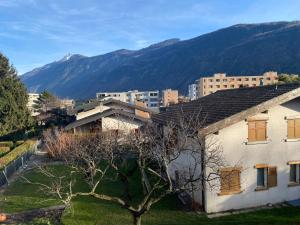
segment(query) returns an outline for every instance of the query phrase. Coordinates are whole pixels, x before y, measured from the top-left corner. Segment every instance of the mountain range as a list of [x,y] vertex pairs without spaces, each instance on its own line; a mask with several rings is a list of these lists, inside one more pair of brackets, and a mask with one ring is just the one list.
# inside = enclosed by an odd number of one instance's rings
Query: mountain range
[[258,75],[268,71],[276,71],[280,73],[300,73],[300,21],[280,22],[253,24],[239,24],[222,29],[187,40],[172,39],[161,42],[139,50],[130,50],[122,49],[102,55],[90,57],[79,55],[68,55],[62,59],[33,70],[22,75],[21,79],[30,91],[40,92],[44,90],[48,90],[61,97],[68,97],[78,99],[94,98],[96,92],[109,91],[125,91],[134,89],[143,90],[161,90],[167,88],[178,89],[182,94],[186,94],[188,85],[203,76],[207,76],[221,72],[230,75]]

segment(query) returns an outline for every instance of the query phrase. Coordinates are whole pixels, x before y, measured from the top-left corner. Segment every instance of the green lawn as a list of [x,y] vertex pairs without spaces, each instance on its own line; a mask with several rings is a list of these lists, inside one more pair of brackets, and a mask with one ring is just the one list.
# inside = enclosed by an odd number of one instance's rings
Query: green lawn
[[[230,225],[228,224],[238,225],[242,224],[249,225],[267,225],[271,224],[280,225],[293,225],[300,224],[300,208],[287,207],[287,208],[264,210],[251,213],[222,217],[213,219],[209,219],[202,215],[191,212],[183,212],[180,208],[180,204],[175,196],[169,196],[155,206],[143,217],[142,221],[144,225],[195,225],[199,224],[208,225]],[[91,224],[106,225],[131,225],[131,219],[130,214],[119,206],[105,201],[98,201],[89,197],[80,197],[75,200],[71,209],[64,213],[62,220],[64,224],[80,224],[87,225]],[[0,208],[6,212],[15,212],[58,204],[60,203],[49,196],[45,196],[37,186],[25,183],[20,179],[10,185],[6,192],[0,198]],[[109,192],[119,195],[120,187],[120,183],[108,184],[103,187],[102,191]],[[26,174],[29,179],[46,183],[50,181],[44,177],[38,172],[34,171]],[[66,167],[62,166],[53,166],[52,168],[56,173],[61,174],[67,171]],[[87,187],[83,184],[79,182],[77,188],[82,189]],[[40,221],[32,224],[48,224]],[[138,190],[140,186],[137,185],[132,188]]]

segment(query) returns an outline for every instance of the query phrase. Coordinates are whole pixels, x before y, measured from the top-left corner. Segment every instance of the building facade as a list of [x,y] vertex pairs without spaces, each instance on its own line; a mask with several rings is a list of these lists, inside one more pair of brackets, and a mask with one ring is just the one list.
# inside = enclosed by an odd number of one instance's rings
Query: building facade
[[162,91],[162,103],[163,107],[167,107],[171,105],[179,103],[178,102],[178,90],[167,89]]
[[28,101],[27,106],[32,116],[36,116],[40,114],[38,111],[38,110],[35,109],[34,106],[36,103],[40,95],[41,94],[35,93],[28,93]]
[[[274,84],[278,82],[278,77],[277,72],[267,72],[260,76],[227,76],[227,75],[223,73],[219,73],[215,74],[211,77],[203,77],[196,81],[196,98],[199,98],[213,93],[220,90],[232,89],[236,88],[245,87],[253,87]],[[194,93],[192,96],[194,97]]]
[[197,80],[195,84],[193,84],[189,85],[188,88],[188,95],[190,100],[194,100],[197,99],[198,94],[197,93],[198,91]]
[[98,100],[105,99],[113,98],[113,99],[117,100],[131,104],[135,104],[136,100],[145,102],[145,103],[147,107],[155,110],[159,110],[160,103],[159,92],[160,91],[144,91],[132,90],[134,91],[122,92],[106,92],[96,93],[96,97]]
[[[205,151],[211,151],[208,146],[214,146],[221,149],[224,164],[212,171],[212,168],[203,164],[201,168],[205,169],[204,176],[208,177],[211,172],[218,173],[219,178],[205,183],[204,187],[197,190],[193,193],[194,199],[206,212],[211,213],[248,208],[278,203],[300,199],[300,146],[300,85],[295,83],[290,85],[276,85],[221,91],[204,97],[196,101],[188,103],[177,109],[188,115],[197,115],[198,120],[204,119],[203,127],[199,132],[203,135],[206,148]],[[189,169],[190,161],[188,155],[184,155],[174,163],[171,169],[175,180],[178,173],[185,174]],[[160,122],[176,116],[175,109],[159,114],[156,121]]]

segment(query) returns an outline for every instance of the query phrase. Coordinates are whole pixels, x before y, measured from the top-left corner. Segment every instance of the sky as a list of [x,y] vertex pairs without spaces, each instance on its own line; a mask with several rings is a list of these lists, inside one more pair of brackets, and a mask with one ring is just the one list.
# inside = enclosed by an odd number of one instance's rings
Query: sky
[[300,20],[300,0],[294,0],[11,0],[10,0],[0,0],[0,51],[9,58],[12,63],[17,68],[19,75],[43,65],[60,59],[68,53],[90,56],[98,55],[119,49],[139,49],[164,40],[172,38],[188,39],[219,29],[239,23],[256,23],[276,21],[289,21]]

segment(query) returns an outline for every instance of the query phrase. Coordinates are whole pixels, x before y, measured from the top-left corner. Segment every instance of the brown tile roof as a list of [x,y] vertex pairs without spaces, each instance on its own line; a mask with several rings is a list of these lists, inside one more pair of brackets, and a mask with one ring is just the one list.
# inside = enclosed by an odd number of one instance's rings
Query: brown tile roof
[[155,122],[165,124],[169,121],[177,122],[181,117],[194,115],[198,117],[198,120],[203,120],[203,128],[208,128],[215,124],[219,124],[214,129],[210,129],[211,132],[215,132],[220,129],[251,116],[264,111],[275,105],[281,104],[295,98],[300,97],[300,84],[287,84],[283,85],[274,85],[245,88],[233,89],[220,91],[190,102],[176,105],[169,107],[167,111],[152,116],[152,120]]

